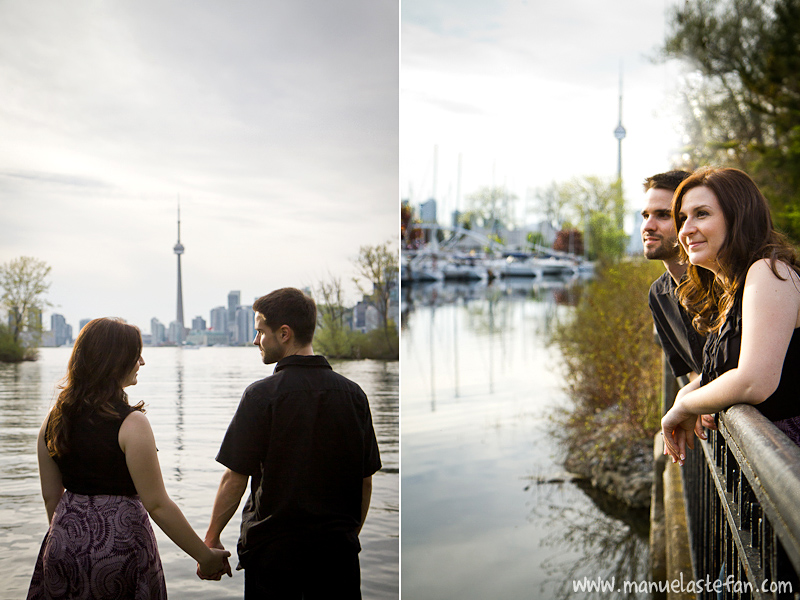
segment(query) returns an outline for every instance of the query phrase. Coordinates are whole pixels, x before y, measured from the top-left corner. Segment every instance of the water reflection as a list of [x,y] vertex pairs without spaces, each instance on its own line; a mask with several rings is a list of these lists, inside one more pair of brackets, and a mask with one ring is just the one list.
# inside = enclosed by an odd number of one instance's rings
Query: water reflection
[[[546,539],[544,545],[552,549],[550,558],[546,559],[541,566],[546,576],[545,585],[551,585],[555,592],[555,598],[562,599],[570,598],[574,594],[572,582],[588,577],[594,580],[614,581],[621,589],[624,581],[634,582],[647,581],[649,577],[648,547],[649,541],[649,512],[645,509],[627,509],[615,499],[583,482],[576,482],[577,486],[592,503],[579,502],[572,505],[549,504],[546,509],[550,517],[563,524],[561,535]],[[609,596],[598,592],[580,593],[580,598],[601,598]],[[630,591],[613,597],[632,599],[642,597],[636,591]],[[562,558],[576,555],[580,556],[579,560]],[[545,518],[544,514],[538,514],[535,519]]]
[[549,332],[560,319],[566,318],[582,292],[580,280],[508,280],[476,285],[434,284],[404,288],[402,340],[403,438],[403,597],[447,598],[530,597],[567,598],[573,593],[573,580],[606,576],[632,580],[646,579],[646,521],[625,521],[601,496],[572,482],[545,485],[534,482],[558,480],[563,470],[548,414],[569,402],[562,389],[562,363],[556,349],[548,344]]
[[[176,418],[175,425],[175,447],[176,453],[179,457],[183,458],[184,443],[183,439],[184,431],[184,385],[183,381],[184,373],[184,352],[189,352],[189,350],[176,352],[175,369],[176,395],[175,396]],[[175,477],[178,482],[182,481],[182,474],[179,460],[175,466]]]

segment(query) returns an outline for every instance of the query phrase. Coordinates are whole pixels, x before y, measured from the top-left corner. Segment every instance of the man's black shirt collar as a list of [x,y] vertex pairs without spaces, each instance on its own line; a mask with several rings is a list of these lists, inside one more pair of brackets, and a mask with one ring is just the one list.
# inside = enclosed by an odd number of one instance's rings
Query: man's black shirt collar
[[274,372],[277,372],[285,368],[290,366],[311,367],[332,369],[325,357],[320,355],[290,355],[277,362]]

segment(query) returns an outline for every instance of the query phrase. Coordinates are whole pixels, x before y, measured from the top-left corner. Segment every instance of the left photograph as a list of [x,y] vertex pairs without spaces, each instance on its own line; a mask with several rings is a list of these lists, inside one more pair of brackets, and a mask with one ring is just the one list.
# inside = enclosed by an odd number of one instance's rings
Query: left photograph
[[399,598],[399,231],[398,188],[399,6],[395,3],[348,0],[330,6],[316,2],[157,3],[37,0],[0,6],[0,165],[0,451],[1,600],[24,598],[202,598],[321,597],[392,599]]

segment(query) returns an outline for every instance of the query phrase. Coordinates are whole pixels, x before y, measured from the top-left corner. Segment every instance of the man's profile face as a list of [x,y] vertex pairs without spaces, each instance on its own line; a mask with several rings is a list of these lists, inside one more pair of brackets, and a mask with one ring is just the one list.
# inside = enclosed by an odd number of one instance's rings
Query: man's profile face
[[283,358],[284,350],[279,341],[276,333],[271,330],[266,323],[265,318],[261,313],[255,312],[255,323],[256,335],[253,344],[259,347],[264,364],[271,364],[276,362]]
[[651,188],[645,193],[644,207],[641,213],[643,218],[641,230],[645,258],[652,260],[669,260],[678,257],[678,246],[677,233],[674,226],[671,214],[671,207],[673,194],[670,190]]

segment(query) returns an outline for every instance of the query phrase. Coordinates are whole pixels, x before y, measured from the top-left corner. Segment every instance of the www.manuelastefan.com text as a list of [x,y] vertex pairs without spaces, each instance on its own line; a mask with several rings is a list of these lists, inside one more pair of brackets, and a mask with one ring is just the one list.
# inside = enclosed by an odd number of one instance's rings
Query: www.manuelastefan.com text
[[618,588],[616,578],[605,579],[600,577],[592,579],[585,577],[581,580],[573,580],[573,592],[624,592],[651,593],[655,592],[690,593],[714,592],[719,593],[725,590],[732,593],[751,593],[757,590],[763,593],[793,593],[792,584],[788,581],[773,582],[766,579],[757,588],[755,584],[749,581],[740,581],[729,575],[724,581],[720,579],[713,580],[708,576],[704,579],[691,580],[685,581],[682,574],[680,578],[669,581],[634,581],[624,580],[620,582],[622,586]]

